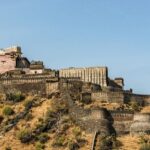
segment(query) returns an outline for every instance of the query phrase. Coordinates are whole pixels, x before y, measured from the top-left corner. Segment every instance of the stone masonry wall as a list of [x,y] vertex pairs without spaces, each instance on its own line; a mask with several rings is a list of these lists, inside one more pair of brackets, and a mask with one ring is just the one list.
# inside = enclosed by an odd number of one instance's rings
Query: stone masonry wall
[[108,72],[107,67],[90,67],[88,68],[75,68],[61,69],[59,73],[59,76],[64,78],[73,77],[77,78],[79,77],[82,81],[87,82],[89,82],[100,85],[104,87],[108,86],[107,85],[108,76]]
[[123,93],[119,92],[94,92],[96,93],[92,93],[92,100],[98,100],[104,102],[102,101],[106,102],[119,103],[124,103],[124,97]]
[[134,114],[135,113],[123,111],[112,111],[110,112],[113,119],[113,127],[114,127],[117,134],[123,134],[130,133],[130,128],[133,122]]
[[9,91],[14,89],[17,90],[18,90],[26,94],[31,93],[43,95],[47,95],[58,90],[58,79],[56,78],[47,78],[49,79],[45,78],[46,79],[40,78],[26,78],[22,79],[16,78],[17,79],[12,78],[14,79],[0,79],[0,92],[5,93]]
[[9,85],[2,85],[1,83],[0,88],[0,92],[5,93],[12,91],[10,90],[15,90],[20,91],[25,94],[35,94],[42,95],[46,95],[46,88],[45,83],[40,83],[41,82],[37,83],[32,83],[16,84],[12,84],[8,86]]
[[127,93],[124,93],[124,99],[125,103],[127,103],[131,101],[135,101],[139,103],[139,105],[146,106],[150,105],[150,95],[142,95],[130,93],[131,94]]
[[16,66],[16,59],[15,58],[11,58],[11,56],[9,55],[0,55],[0,73],[3,73],[10,70],[14,70]]

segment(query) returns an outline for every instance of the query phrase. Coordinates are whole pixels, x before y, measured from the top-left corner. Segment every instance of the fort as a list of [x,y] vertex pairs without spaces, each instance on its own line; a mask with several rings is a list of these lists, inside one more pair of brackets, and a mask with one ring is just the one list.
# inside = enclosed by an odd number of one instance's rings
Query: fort
[[[135,94],[130,90],[124,90],[124,79],[121,77],[116,77],[115,79],[111,79],[108,74],[108,67],[98,67],[76,68],[71,68],[56,70],[48,69],[44,67],[44,63],[41,61],[30,61],[25,57],[22,56],[22,52],[21,47],[17,46],[16,46],[0,50],[0,95],[8,92],[11,90],[18,90],[24,93],[31,94],[35,94],[47,97],[60,90],[72,90],[76,93],[74,97],[86,101],[97,101],[109,103],[114,103],[125,104],[130,102],[135,101],[141,106],[146,106],[150,105],[150,95],[145,95]],[[106,125],[106,128],[108,131],[110,126],[114,127],[118,134],[125,133],[130,133],[134,134],[138,132],[145,132],[149,132],[150,130],[148,126],[150,122],[150,114],[136,114],[122,110],[109,110],[109,115],[108,114],[105,109],[98,109],[85,112],[81,109],[77,107],[72,107],[71,111],[74,111],[73,116],[84,128],[85,124],[89,130],[100,130],[103,123]],[[111,119],[107,117],[110,115],[113,118]],[[145,121],[141,122],[142,118]],[[141,130],[141,125],[142,127],[142,131]]]

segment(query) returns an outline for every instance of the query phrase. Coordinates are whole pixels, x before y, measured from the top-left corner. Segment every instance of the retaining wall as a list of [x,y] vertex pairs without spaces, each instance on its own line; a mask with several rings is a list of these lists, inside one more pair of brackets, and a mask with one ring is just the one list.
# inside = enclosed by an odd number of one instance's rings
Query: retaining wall
[[124,103],[124,97],[123,93],[119,92],[94,92],[96,93],[92,93],[92,100],[98,100],[104,102],[102,101],[106,102],[119,103]]

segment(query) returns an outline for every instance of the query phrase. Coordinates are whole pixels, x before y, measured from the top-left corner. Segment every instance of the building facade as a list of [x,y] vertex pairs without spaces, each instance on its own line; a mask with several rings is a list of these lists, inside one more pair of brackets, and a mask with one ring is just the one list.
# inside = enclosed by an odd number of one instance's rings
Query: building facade
[[71,77],[75,78],[79,78],[84,82],[90,82],[94,84],[97,84],[103,87],[107,87],[108,85],[108,71],[107,67],[89,67],[87,68],[75,68],[61,69],[59,72],[59,77],[64,78],[71,78]]
[[8,71],[16,70],[18,69],[22,69],[29,68],[30,64],[30,63],[27,58],[23,57],[22,56],[21,47],[15,46],[14,47],[10,47],[5,49],[0,49],[0,74],[2,74]]

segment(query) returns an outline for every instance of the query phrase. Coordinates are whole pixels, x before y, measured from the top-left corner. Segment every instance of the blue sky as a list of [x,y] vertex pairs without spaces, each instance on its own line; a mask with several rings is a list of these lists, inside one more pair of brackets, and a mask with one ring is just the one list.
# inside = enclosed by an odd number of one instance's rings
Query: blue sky
[[15,45],[20,45],[24,51],[24,55],[28,57],[30,60],[35,59],[44,61],[46,66],[55,69],[70,67],[95,66],[108,66],[109,70],[109,75],[111,78],[123,76],[125,80],[125,89],[133,88],[135,92],[150,94],[150,64],[149,60],[150,54],[150,0],[72,0],[0,0],[0,47],[3,48]]

